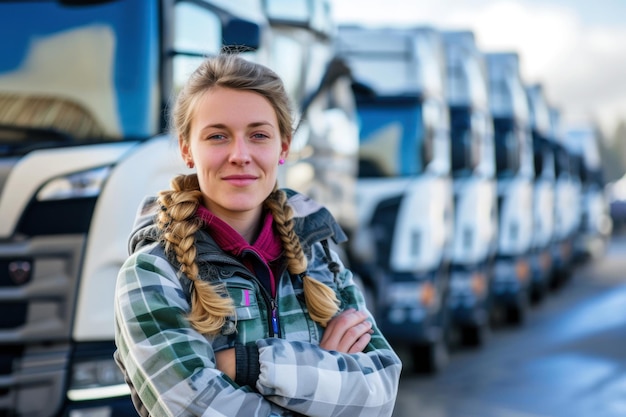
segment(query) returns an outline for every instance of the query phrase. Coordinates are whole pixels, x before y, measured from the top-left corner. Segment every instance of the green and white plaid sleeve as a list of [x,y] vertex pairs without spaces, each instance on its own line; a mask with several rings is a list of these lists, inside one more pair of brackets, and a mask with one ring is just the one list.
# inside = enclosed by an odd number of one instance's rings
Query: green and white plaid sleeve
[[[376,325],[374,318],[370,316],[374,332],[368,346],[362,353],[350,354],[323,350],[319,346],[304,342],[293,341],[289,342],[281,339],[264,339],[257,342],[259,347],[261,371],[259,380],[256,387],[263,395],[284,407],[308,416],[360,417],[391,416],[394,408],[402,365],[399,358]],[[362,311],[367,311],[363,295],[354,282],[351,271],[344,268],[337,255],[333,252],[333,260],[342,267],[336,283],[336,287],[344,308],[355,308]],[[315,244],[309,273],[321,280],[328,276],[327,266],[321,246]]]
[[189,325],[185,318],[190,308],[185,298],[174,269],[164,259],[141,251],[129,257],[118,274],[115,301],[116,342],[118,350],[118,359],[124,364],[130,380],[143,404],[152,416],[221,416],[228,417],[295,416],[292,412],[272,403],[259,394],[245,388],[239,388],[227,377],[215,368],[214,353],[209,342]]

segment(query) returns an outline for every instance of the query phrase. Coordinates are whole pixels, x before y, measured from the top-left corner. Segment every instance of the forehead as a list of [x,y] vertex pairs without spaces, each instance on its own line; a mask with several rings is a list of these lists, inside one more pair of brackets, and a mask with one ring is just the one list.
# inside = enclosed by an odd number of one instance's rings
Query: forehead
[[245,90],[241,90],[219,87],[214,87],[206,91],[201,95],[196,103],[194,111],[194,120],[202,124],[211,123],[218,123],[223,124],[264,121],[272,124],[278,128],[277,116],[276,112],[269,100],[260,94],[252,91]]

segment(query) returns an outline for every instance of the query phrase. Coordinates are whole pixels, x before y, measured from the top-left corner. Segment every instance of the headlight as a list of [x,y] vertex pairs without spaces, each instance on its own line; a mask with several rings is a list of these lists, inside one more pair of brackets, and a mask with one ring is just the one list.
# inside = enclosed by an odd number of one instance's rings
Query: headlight
[[103,359],[82,362],[78,362],[73,366],[68,397],[71,401],[81,401],[130,395],[130,391],[128,385],[126,384],[122,373],[113,359]]
[[432,308],[436,306],[438,301],[438,292],[434,285],[428,281],[418,283],[399,283],[391,284],[389,288],[388,298],[388,302],[390,306],[414,307],[418,306],[421,308]]
[[396,283],[389,285],[388,294],[388,302],[390,305],[407,307],[408,306],[415,306],[420,297],[420,284],[416,282],[414,283]]
[[106,166],[70,174],[53,179],[43,186],[43,187],[37,194],[37,200],[41,201],[60,200],[65,199],[94,197],[99,195],[105,181],[111,173],[111,166]]

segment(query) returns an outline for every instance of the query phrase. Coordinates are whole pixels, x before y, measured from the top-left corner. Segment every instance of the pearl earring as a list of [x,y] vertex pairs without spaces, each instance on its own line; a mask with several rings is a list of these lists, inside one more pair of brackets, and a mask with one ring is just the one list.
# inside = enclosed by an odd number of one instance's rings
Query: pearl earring
[[278,163],[280,164],[278,165],[283,165],[285,163],[285,159],[281,158]]

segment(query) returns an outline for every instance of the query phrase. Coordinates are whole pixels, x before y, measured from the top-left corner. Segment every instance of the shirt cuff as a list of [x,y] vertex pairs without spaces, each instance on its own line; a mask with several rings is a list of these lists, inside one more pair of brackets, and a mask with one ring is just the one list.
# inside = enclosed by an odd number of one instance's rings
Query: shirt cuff
[[235,344],[236,364],[236,373],[235,382],[241,386],[249,386],[254,389],[256,389],[256,383],[260,374],[259,350],[256,344],[245,345]]

